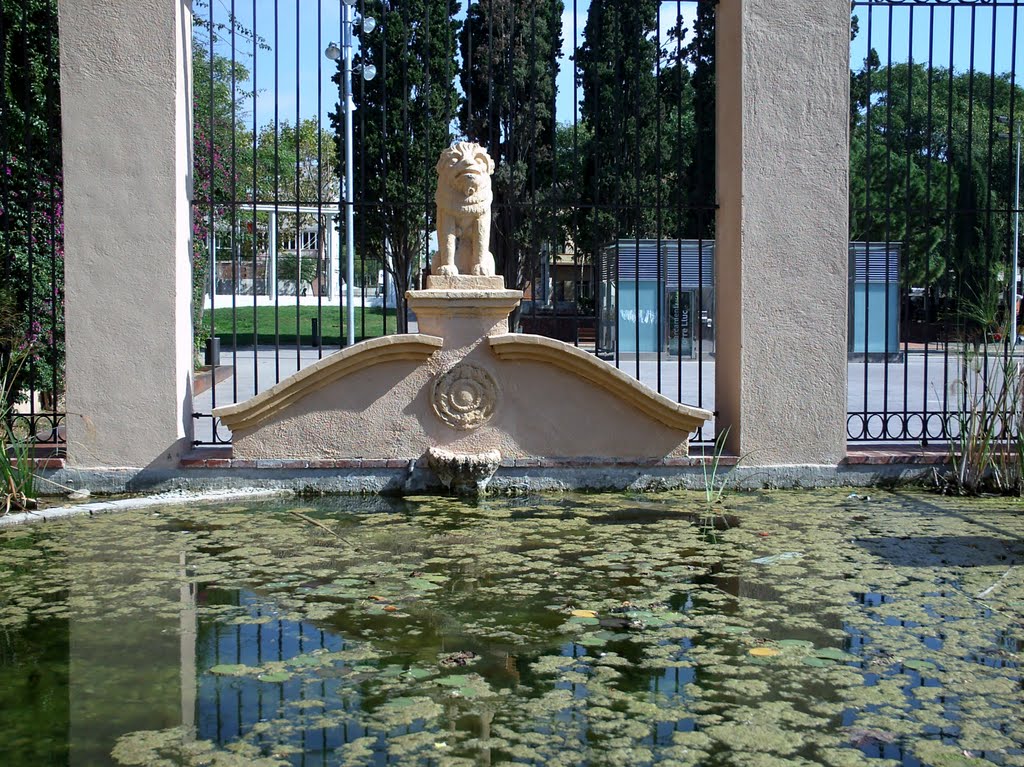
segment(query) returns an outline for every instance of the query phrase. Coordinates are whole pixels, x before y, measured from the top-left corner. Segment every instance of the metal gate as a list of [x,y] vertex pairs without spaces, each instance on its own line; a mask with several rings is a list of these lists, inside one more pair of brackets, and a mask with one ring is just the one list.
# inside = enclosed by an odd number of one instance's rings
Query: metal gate
[[[627,255],[648,243],[670,260],[690,242],[711,242],[714,219],[714,3],[709,1],[533,0],[424,0],[412,3],[371,0],[232,0],[194,3],[195,265],[194,317],[200,354],[208,365],[196,376],[196,444],[227,444],[231,435],[211,417],[213,408],[245,399],[354,340],[416,328],[404,302],[405,291],[420,285],[435,245],[433,193],[437,155],[454,139],[483,143],[496,163],[491,249],[508,286],[524,290],[526,299],[511,321],[522,331],[549,335],[597,352],[598,327],[610,311],[625,316],[641,300],[616,283],[618,303],[608,311],[600,306],[599,262],[609,245]],[[674,340],[632,355],[615,350],[609,357],[623,369],[674,399],[713,409],[712,308],[707,302],[711,268],[686,289],[688,355],[677,354],[682,330],[677,269],[665,262],[652,306],[641,307]],[[713,438],[708,426],[698,440]]]
[[1017,78],[1024,18],[1017,0],[916,0],[912,2],[856,0],[853,4],[851,56],[851,181],[850,356],[848,436],[852,442],[940,442],[955,438],[972,411],[991,411],[1020,377],[1017,371],[1020,284],[1018,246],[1020,139],[1024,116],[1024,95]]
[[56,0],[13,0],[0,5],[0,414],[18,443],[34,445],[38,456],[62,452],[64,441],[64,271],[59,72]]

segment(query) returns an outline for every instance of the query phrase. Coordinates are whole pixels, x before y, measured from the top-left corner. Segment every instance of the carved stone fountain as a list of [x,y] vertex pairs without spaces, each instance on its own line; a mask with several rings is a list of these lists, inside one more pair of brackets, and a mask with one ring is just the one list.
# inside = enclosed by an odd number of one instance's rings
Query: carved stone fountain
[[502,465],[611,461],[640,464],[688,455],[688,436],[713,415],[708,411],[672,402],[607,363],[571,345],[545,337],[508,333],[508,316],[522,298],[522,291],[506,289],[488,250],[493,164],[483,147],[461,142],[442,153],[438,166],[438,249],[424,290],[407,292],[408,303],[417,316],[420,332],[368,340],[330,355],[245,402],[213,411],[232,431],[234,456],[243,459],[308,459],[313,462],[352,459],[402,460],[430,470],[450,490],[465,494],[481,493]]

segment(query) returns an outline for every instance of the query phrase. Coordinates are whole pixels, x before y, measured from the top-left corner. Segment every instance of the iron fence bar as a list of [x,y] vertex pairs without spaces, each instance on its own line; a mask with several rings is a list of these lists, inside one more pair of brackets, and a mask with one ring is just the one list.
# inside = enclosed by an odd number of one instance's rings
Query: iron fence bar
[[[909,337],[902,323],[904,300],[897,289],[897,298],[898,302],[896,319],[898,331],[903,331],[903,376],[901,422],[901,430],[905,436],[909,436],[908,406],[909,390]],[[914,21],[915,15],[912,11],[909,15],[909,26],[908,33],[909,45],[907,75],[907,103],[906,132],[908,137],[912,120],[914,64]],[[906,228],[904,232],[904,246],[901,250],[901,257],[897,269],[900,275],[900,286],[908,285],[909,267],[909,252],[912,246],[913,219],[906,213]],[[911,156],[908,151],[905,165],[906,188],[904,208],[910,207]],[[889,308],[891,284],[887,278],[886,285],[886,307]],[[886,260],[887,270],[891,264],[887,254]],[[888,346],[889,335],[887,331],[886,340]],[[886,423],[886,433],[888,436],[888,423]],[[897,350],[900,341],[897,335]]]
[[655,38],[656,42],[655,75],[655,102],[657,106],[657,115],[655,121],[656,169],[655,176],[656,184],[655,188],[656,198],[655,210],[656,252],[656,279],[657,283],[656,298],[656,325],[657,329],[656,350],[656,391],[662,393],[662,347],[668,340],[663,321],[663,305],[665,292],[662,274],[663,247],[662,236],[662,166],[661,157],[662,139],[661,62],[662,58],[661,43],[661,14],[662,4],[659,2],[656,8]]
[[[278,235],[280,228],[280,178],[281,174],[280,155],[280,74],[278,50],[280,50],[280,15],[279,0],[274,0],[274,138],[273,190],[274,203],[273,226],[274,230],[273,243],[274,283],[272,290],[274,301],[274,346],[275,384],[281,381],[280,349],[280,292],[278,288],[279,280],[278,269],[279,265],[280,243]],[[258,358],[259,354],[258,344],[254,344],[254,357]]]
[[[677,301],[681,301],[683,293],[683,212],[684,208],[682,195],[677,188],[676,201],[676,222],[677,230],[675,239],[677,280],[676,289]],[[677,89],[680,99],[683,93],[682,40],[682,29],[677,29],[676,42],[676,81]],[[683,386],[683,360],[681,352],[676,359],[676,373],[677,401],[682,402]],[[682,142],[682,109],[676,108],[676,142],[678,148]],[[683,151],[676,151],[676,174],[679,179],[684,178]],[[681,311],[677,311],[675,318],[675,334],[680,344],[683,330]],[[681,27],[682,5],[681,0],[675,0],[677,25]],[[700,397],[700,360],[698,356],[698,401]],[[699,266],[701,257],[699,252],[698,261]]]
[[[697,296],[698,310],[696,318],[697,360],[697,406],[704,408],[704,393],[703,376],[704,366],[703,343],[703,326],[704,256],[704,233],[705,222],[703,218],[704,211],[698,211],[697,221],[698,227],[698,258],[697,262],[698,276],[697,285],[698,283]],[[702,423],[698,431],[698,440],[702,440],[704,436],[705,423]],[[694,322],[691,318],[691,328]]]
[[[429,223],[431,218],[429,186],[431,159],[425,151],[423,159],[424,167],[422,194],[423,216],[423,258],[425,264],[430,265],[430,255],[429,246],[430,228]],[[430,107],[431,103],[431,70],[430,59],[428,55],[424,59],[424,99],[426,118],[426,146],[431,146],[432,118]],[[424,19],[424,38],[425,48],[428,52],[431,48],[430,39],[430,6],[428,2],[425,6]],[[408,90],[405,95],[408,99]]]
[[[640,300],[640,235],[643,224],[640,207],[641,193],[641,107],[638,87],[634,99],[634,122],[633,131],[635,139],[633,148],[634,156],[634,193],[630,202],[636,206],[632,212],[636,270],[636,288],[634,292],[636,312],[635,323],[636,342],[635,351],[635,377],[639,380],[641,376],[641,358],[640,331],[641,325]],[[620,22],[616,39],[621,56],[625,47],[625,32],[621,26],[621,17],[616,17]],[[640,45],[634,45],[633,49],[636,71],[641,72]],[[623,145],[628,147],[628,136],[623,136]],[[620,99],[625,97],[625,87],[620,93]]]
[[[209,39],[209,110],[210,116],[206,150],[209,154],[208,183],[207,192],[209,200],[208,235],[208,267],[210,274],[210,327],[211,339],[216,339],[216,289],[217,275],[216,248],[217,244],[214,200],[216,184],[215,139],[215,67],[214,58],[215,30],[213,18],[213,4],[209,2],[207,16]],[[219,363],[219,354],[212,354],[211,380],[216,382]],[[211,386],[211,411],[217,407],[217,386]],[[211,441],[216,442],[217,433],[214,425]],[[211,343],[211,349],[216,349],[217,343]]]
[[[893,100],[890,95],[886,100],[885,120],[886,142],[885,176],[886,180],[885,207],[885,218],[884,285],[888,292],[890,273],[889,255],[892,247],[892,189],[893,185],[892,162],[893,143],[892,126]],[[889,332],[890,312],[887,292],[885,293],[883,315],[885,320],[883,368],[882,412],[879,433],[882,438],[886,437],[889,418]],[[890,5],[888,9],[887,34],[886,90],[888,94],[893,94],[893,45],[894,9]],[[870,311],[866,309],[865,358],[870,359]],[[866,276],[866,299],[870,296],[871,278],[870,270],[871,264],[869,243]]]
[[[259,196],[257,143],[258,139],[257,112],[258,86],[258,67],[256,63],[258,52],[257,11],[257,0],[253,0],[252,40],[253,44],[252,54],[254,63],[252,75],[252,111],[253,115],[252,126],[252,245],[253,309],[252,317],[253,327],[253,392],[259,392],[259,363],[258,344],[259,326],[258,291],[256,287],[258,275],[257,245],[258,233],[257,200]],[[269,292],[269,280],[265,280]],[[274,277],[276,281],[276,267]]]
[[[316,253],[316,279],[317,293],[316,328],[312,330],[312,340],[317,352],[318,360],[323,358],[324,338],[323,307],[323,296],[325,281],[324,268],[326,257],[326,241],[327,237],[326,220],[323,213],[324,195],[323,165],[324,161],[322,113],[323,115],[323,56],[318,54],[324,50],[322,35],[323,25],[323,3],[317,3],[317,33],[316,37],[317,67],[316,118],[315,122],[316,134],[317,167],[316,172],[317,184],[316,205],[317,209],[315,229],[316,233],[315,249]],[[330,277],[329,273],[325,279],[329,285]]]
[[293,139],[295,147],[295,195],[296,199],[294,228],[295,274],[295,333],[296,371],[302,368],[302,338],[301,297],[303,289],[302,270],[302,215],[300,211],[300,202],[303,195],[301,173],[301,145],[302,141],[301,130],[302,121],[301,108],[301,32],[302,28],[301,17],[301,3],[295,3],[296,22],[295,71],[295,125],[293,129]]
[[[382,137],[385,146],[388,142],[388,56],[388,46],[382,43],[381,47]],[[385,215],[382,222],[383,232],[382,254],[384,275],[382,310],[383,308],[383,334],[388,335],[387,319],[388,315],[388,261],[389,223],[390,217]],[[400,332],[404,325],[403,320],[397,315],[402,304],[402,299],[397,295],[401,285],[397,278],[397,267],[392,256],[391,263],[393,271],[392,280],[395,287],[396,321],[395,333]],[[388,17],[382,6],[382,17],[380,21],[380,40],[386,40]],[[382,210],[391,211],[388,184],[383,184]],[[389,151],[381,152],[382,172],[385,179],[389,177],[388,173]]]
[[[967,179],[973,179],[974,151],[974,98],[977,31],[977,18],[976,9],[972,7],[970,17],[971,22],[970,31],[970,66],[968,70],[967,127]],[[982,326],[982,362],[983,366],[982,381],[982,395],[988,390],[988,328]],[[962,365],[963,396],[964,400],[962,408],[966,408],[969,396],[968,383],[969,371],[964,358]],[[964,254],[961,254],[961,268],[965,270],[969,266],[965,262]]]
[[[1007,117],[1007,133],[1012,137],[1007,143],[1007,163],[1012,162],[1013,154],[1012,146],[1015,137],[1017,142],[1017,164],[1014,191],[1014,231],[1010,251],[1013,262],[1013,285],[1010,292],[1010,300],[1014,302],[1014,327],[1009,330],[1013,335],[1012,349],[1016,354],[1017,346],[1017,328],[1020,324],[1021,316],[1017,309],[1019,305],[1017,288],[1020,277],[1019,251],[1020,247],[1020,232],[1018,228],[1020,212],[1020,179],[1021,141],[1020,125],[1017,121],[1017,50],[1019,13],[1020,7],[1014,4],[1010,52],[1011,57],[1010,70],[1010,113]],[[1018,423],[1017,429],[1024,428],[1024,424]]]
[[[346,331],[345,302],[348,292],[348,285],[352,280],[352,275],[348,273],[348,255],[346,250],[345,259],[345,292],[341,291],[341,253],[338,257],[338,347],[344,348],[348,337]],[[345,226],[345,244],[347,249],[348,237],[348,219],[346,211],[351,210],[355,198],[348,186],[348,177],[339,173],[339,189],[342,194],[338,195],[338,227]],[[339,59],[337,76],[340,87],[338,103],[338,120],[343,126],[345,118],[344,110],[348,109],[344,92],[345,86],[344,62]],[[344,46],[345,38],[345,20],[344,11],[338,20],[338,38]],[[339,163],[343,158],[347,158],[348,149],[347,145],[343,148],[339,146]],[[336,130],[334,135],[345,135],[342,131]],[[336,139],[335,146],[339,145]]]
[[[921,394],[922,422],[922,445],[929,445],[929,408],[928,391],[930,350],[929,345],[931,338],[931,298],[933,286],[931,280],[931,252],[925,252],[925,270],[924,315],[923,321],[925,329],[923,363],[923,382]],[[927,90],[927,133],[928,137],[926,175],[926,210],[930,210],[932,205],[933,127],[933,82],[934,70],[935,6],[930,6],[929,11]],[[912,214],[907,212],[908,220]]]
[[[58,421],[59,398],[58,373],[59,359],[58,350],[59,336],[63,335],[58,326],[58,301],[63,301],[63,291],[58,291],[57,264],[58,236],[61,238],[61,250],[63,250],[63,231],[58,235],[58,217],[62,217],[62,208],[58,211],[56,180],[57,169],[60,165],[59,155],[61,141],[52,139],[61,135],[58,115],[60,100],[57,78],[57,68],[59,60],[58,30],[56,13],[51,11],[48,18],[50,48],[46,56],[46,93],[44,101],[47,107],[47,131],[51,139],[48,143],[49,158],[48,183],[48,233],[50,241],[50,269],[49,280],[50,292],[45,301],[49,301],[50,313],[49,354],[50,358],[51,430],[48,442],[61,443]],[[33,425],[32,433],[38,435],[38,429]]]
[[[361,340],[367,338],[366,321],[366,223],[365,216],[361,216],[357,219],[359,238],[361,297],[360,324],[360,330]],[[365,194],[366,184],[366,152],[361,150],[359,154],[359,183],[361,191]],[[360,137],[365,139],[366,133],[366,127],[365,110],[359,110]],[[361,103],[365,103],[366,83],[366,78],[360,75],[359,80],[360,97]],[[365,5],[365,0],[360,0],[359,7],[360,19],[366,18]],[[361,45],[360,50],[360,58],[364,67],[365,65],[363,50]],[[356,200],[356,195],[352,195],[352,199]]]
[[[3,279],[3,284],[8,285],[12,269],[13,249],[11,234],[11,217],[7,212],[10,206],[12,193],[9,170],[11,138],[8,134],[9,129],[7,120],[0,120],[0,204],[4,213],[0,218],[3,229],[3,237],[0,241],[0,275]],[[7,63],[8,31],[5,14],[0,13],[0,83],[6,83],[8,79]],[[8,103],[8,89],[3,86],[0,90],[0,114],[10,114],[10,107]],[[7,362],[5,350],[0,349],[0,364],[6,366]]]
[[[239,258],[237,223],[238,219],[236,206],[232,205],[230,213],[230,238],[232,289],[231,313],[232,319],[232,360],[234,369],[238,369],[238,342],[237,329],[238,325],[237,304],[238,287],[240,279],[238,272]],[[230,186],[232,202],[237,200],[237,97],[236,46],[237,40],[236,25],[232,22],[231,27],[231,166]],[[238,402],[238,376],[232,376],[233,401]],[[232,21],[236,18],[235,7],[235,0],[231,0],[230,11]],[[213,46],[211,41],[211,51]]]
[[[870,243],[873,231],[873,213],[871,189],[873,166],[872,143],[873,134],[872,127],[872,68],[873,32],[874,18],[870,10],[868,14],[867,33],[868,52],[865,65],[866,88],[865,121],[865,209],[866,213],[864,234],[865,246],[864,327],[865,340],[863,374],[863,389],[862,428],[867,432],[868,424],[869,369],[867,364],[870,306],[870,294],[868,276],[870,261]],[[853,286],[856,290],[856,258],[853,265],[854,275]]]
[[[32,339],[34,326],[35,294],[35,268],[36,253],[34,232],[36,215],[35,198],[35,178],[37,170],[34,150],[32,130],[33,117],[32,78],[27,76],[24,80],[24,135],[26,174],[30,186],[26,191],[27,227],[26,247],[28,272],[27,287],[28,285],[27,309],[24,320],[26,339]],[[27,357],[29,378],[32,383],[29,389],[29,427],[34,427],[36,419],[35,400],[36,361],[34,352]],[[29,42],[28,9],[24,9],[21,16],[23,38],[26,43],[22,49],[24,72],[29,73],[32,65]]]
[[[955,29],[954,14],[952,7],[949,14],[950,34],[947,121],[947,139],[951,144],[953,118]],[[947,162],[947,180],[945,216],[946,224],[946,261],[947,273],[956,274],[953,270],[951,264],[953,256],[952,229],[952,191],[953,169],[951,162]],[[950,391],[949,370],[950,350],[947,342],[944,352],[944,378],[943,413],[949,413],[949,395]],[[960,307],[960,300],[959,289],[963,283],[957,274],[956,279],[956,295],[958,315]],[[962,333],[962,324],[958,316],[956,320],[956,326],[958,333]],[[946,322],[948,338],[949,318],[948,311]]]

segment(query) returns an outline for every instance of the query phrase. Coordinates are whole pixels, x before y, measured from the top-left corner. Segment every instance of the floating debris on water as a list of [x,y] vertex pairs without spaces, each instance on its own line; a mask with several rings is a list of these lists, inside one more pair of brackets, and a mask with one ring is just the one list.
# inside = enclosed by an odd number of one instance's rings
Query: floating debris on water
[[0,720],[4,721],[6,766],[69,763],[137,765],[475,765],[479,764],[604,765],[1024,765],[1024,727],[1020,715],[1024,637],[1024,505],[1019,501],[881,492],[851,520],[849,491],[733,494],[723,504],[731,523],[711,538],[695,523],[703,494],[591,495],[469,502],[423,496],[396,503],[380,499],[256,500],[217,506],[163,506],[0,531]]

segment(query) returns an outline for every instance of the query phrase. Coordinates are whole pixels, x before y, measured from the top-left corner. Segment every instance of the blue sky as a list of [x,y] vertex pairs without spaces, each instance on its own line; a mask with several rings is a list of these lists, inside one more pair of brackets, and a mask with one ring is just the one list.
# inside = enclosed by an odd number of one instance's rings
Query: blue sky
[[[257,94],[254,112],[257,126],[273,123],[275,116],[275,93],[278,119],[294,123],[297,117],[314,117],[319,112],[326,124],[327,114],[337,102],[337,89],[329,80],[335,68],[322,54],[330,41],[340,39],[340,0],[234,0],[212,0],[214,21],[224,21],[233,13],[241,25],[254,30],[271,49],[253,51],[252,42],[236,37],[236,58],[248,68],[254,77]],[[556,107],[557,120],[570,123],[574,118],[574,95],[572,61],[574,46],[581,44],[590,0],[564,0],[566,9],[562,19],[563,39]],[[662,1],[661,17],[662,39],[668,29],[674,26],[678,9],[688,27],[692,27],[694,2]],[[222,39],[216,49],[223,55],[231,57],[230,39]],[[463,0],[460,15],[464,17],[469,0]],[[199,15],[208,19],[208,11],[200,8]],[[251,126],[253,113],[246,120]]]
[[[851,46],[851,61],[854,68],[859,69],[867,53],[869,42],[878,52],[883,64],[891,57],[893,62],[913,61],[926,64],[931,58],[936,66],[949,67],[951,56],[954,69],[964,71],[973,67],[981,72],[1001,74],[1016,69],[1020,82],[1024,61],[1024,7],[1017,10],[1005,0],[983,0],[979,4],[905,5],[875,7],[870,14],[866,7],[855,8],[859,21],[860,34]],[[995,37],[995,57],[993,61],[993,33]]]
[[[320,114],[324,122],[337,100],[336,87],[329,81],[335,67],[322,54],[329,41],[340,39],[340,0],[211,0],[215,20],[226,20],[232,11],[242,25],[252,28],[272,49],[253,51],[252,43],[240,37],[236,40],[236,57],[251,70],[257,92],[253,111],[246,120],[251,127],[254,115],[257,127],[272,123],[276,117],[291,122]],[[876,7],[869,16],[867,9],[859,6],[860,36],[851,46],[851,60],[855,69],[862,63],[870,43],[886,62],[890,48],[893,62],[929,60],[930,26],[934,33],[932,55],[937,66],[948,66],[952,49],[953,66],[964,71],[972,65],[981,72],[1024,70],[1024,7],[1018,11],[1011,5],[1001,5],[997,4],[921,6],[908,4]],[[566,10],[563,16],[563,44],[556,111],[559,122],[573,121],[575,105],[571,56],[575,45],[581,44],[590,0],[565,0]],[[661,3],[662,40],[679,12],[687,27],[692,27],[694,3],[666,0]],[[230,40],[223,40],[217,45],[220,53],[231,56]],[[469,0],[463,0],[462,16]],[[993,33],[996,55],[993,62]]]

